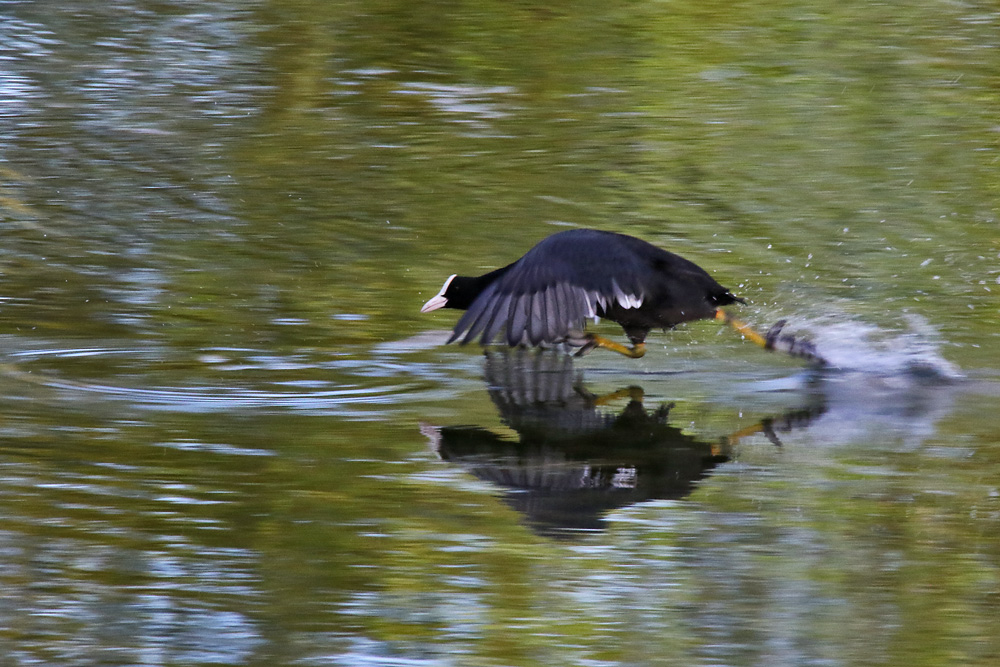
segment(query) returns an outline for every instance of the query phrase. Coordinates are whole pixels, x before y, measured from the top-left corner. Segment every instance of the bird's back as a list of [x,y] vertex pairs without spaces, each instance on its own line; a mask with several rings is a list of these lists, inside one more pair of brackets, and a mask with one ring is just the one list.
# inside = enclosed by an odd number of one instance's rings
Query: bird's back
[[572,330],[581,330],[585,317],[606,316],[630,328],[671,327],[679,322],[711,316],[715,306],[733,302],[735,298],[696,264],[635,237],[600,230],[572,229],[555,234],[542,240],[520,259],[496,273],[498,277],[476,299],[456,325],[454,339],[466,332],[463,340],[469,341],[481,333],[483,342],[488,342],[504,328],[509,345],[559,342]]
[[[589,290],[604,292],[614,291],[613,282],[624,292],[637,295],[644,294],[679,301],[713,297],[724,305],[737,299],[697,264],[638,238],[619,233],[588,229],[571,229],[548,237],[540,242],[513,265],[505,277],[508,284],[525,289],[538,286],[534,276],[548,276],[552,281],[564,280]],[[527,279],[517,278],[522,273],[527,274]]]

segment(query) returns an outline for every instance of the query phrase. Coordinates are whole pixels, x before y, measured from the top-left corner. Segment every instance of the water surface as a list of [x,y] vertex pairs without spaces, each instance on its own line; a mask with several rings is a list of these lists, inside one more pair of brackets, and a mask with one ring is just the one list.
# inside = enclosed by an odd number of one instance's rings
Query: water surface
[[[995,664],[1000,583],[997,323],[1000,257],[997,119],[1000,15],[987,4],[657,3],[551,5],[387,2],[146,2],[10,4],[0,22],[0,533],[0,650],[10,664],[634,665]],[[757,349],[709,321],[651,335],[646,358],[506,354],[442,345],[455,314],[418,312],[450,273],[477,274],[511,262],[539,239],[572,225],[633,233],[696,261],[749,302],[739,314],[763,330],[781,318],[834,362],[823,372]]]

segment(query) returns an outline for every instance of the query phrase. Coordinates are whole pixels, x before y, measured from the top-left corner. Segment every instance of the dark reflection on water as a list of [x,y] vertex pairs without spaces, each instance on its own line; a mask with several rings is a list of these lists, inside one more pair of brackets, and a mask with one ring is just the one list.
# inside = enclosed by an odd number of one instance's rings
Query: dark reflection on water
[[[0,628],[28,661],[106,660],[132,664],[239,663],[282,658],[349,664],[384,664],[402,660],[444,661],[470,651],[485,654],[515,626],[548,636],[549,664],[565,664],[588,631],[605,631],[607,608],[648,616],[647,624],[614,631],[613,651],[627,662],[628,647],[676,624],[688,626],[698,645],[688,657],[715,655],[739,663],[770,641],[789,641],[790,626],[756,627],[757,604],[775,616],[790,594],[801,617],[830,622],[829,603],[814,604],[819,584],[784,578],[783,571],[817,559],[836,576],[869,577],[867,556],[842,558],[841,534],[869,516],[879,517],[873,533],[849,538],[849,546],[884,559],[906,559],[909,547],[891,523],[927,491],[952,494],[926,446],[958,402],[990,387],[901,375],[784,373],[765,381],[759,368],[746,375],[623,367],[607,356],[575,368],[569,356],[527,353],[453,356],[440,351],[437,373],[480,369],[486,378],[442,389],[449,399],[424,399],[461,426],[415,426],[419,405],[393,423],[394,404],[342,409],[312,387],[265,388],[291,368],[260,351],[211,350],[239,363],[241,390],[224,383],[201,387],[186,405],[182,389],[133,388],[125,381],[137,363],[120,348],[53,346],[48,350],[20,350],[3,369],[2,478],[4,587],[15,601],[0,613]],[[414,341],[385,346],[364,366],[373,384],[392,396],[396,374],[417,373],[427,361]],[[102,356],[122,363],[116,383],[87,381],[83,371]],[[754,411],[753,423],[704,415],[713,405]],[[529,646],[495,649],[511,663],[524,665]],[[848,589],[828,596],[864,608],[869,598]],[[748,394],[704,399],[709,388],[730,391],[742,382]],[[547,626],[542,608],[566,620],[556,631]],[[762,394],[774,394],[774,405],[761,406]],[[926,480],[914,470],[933,465]],[[778,569],[754,559],[778,559]],[[596,385],[624,388],[597,393]]]
[[[596,396],[586,388],[582,372],[575,370],[571,356],[555,352],[518,351],[488,353],[484,366],[489,395],[505,425],[516,432],[517,440],[489,429],[473,426],[421,427],[433,450],[443,459],[461,466],[475,477],[504,487],[509,504],[527,517],[528,522],[543,534],[559,536],[565,530],[595,530],[604,527],[603,518],[609,510],[652,499],[676,499],[686,497],[701,479],[730,458],[732,446],[741,438],[760,432],[780,447],[775,431],[806,425],[824,412],[821,393],[812,397],[814,404],[712,441],[692,436],[668,422],[672,403],[649,409],[643,405],[643,388],[634,385],[605,396]],[[629,399],[624,408],[603,407],[621,398]]]

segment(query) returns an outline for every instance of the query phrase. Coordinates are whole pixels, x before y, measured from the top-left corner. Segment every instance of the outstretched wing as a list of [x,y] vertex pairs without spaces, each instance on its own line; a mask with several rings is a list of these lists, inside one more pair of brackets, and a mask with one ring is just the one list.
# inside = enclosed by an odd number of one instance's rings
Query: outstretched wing
[[573,230],[550,236],[534,247],[477,297],[456,325],[449,342],[460,339],[463,344],[479,338],[483,344],[489,344],[499,333],[510,346],[561,342],[572,331],[581,331],[586,318],[599,317],[614,303],[625,309],[640,307],[648,294],[648,259],[630,243],[639,239],[593,230]]

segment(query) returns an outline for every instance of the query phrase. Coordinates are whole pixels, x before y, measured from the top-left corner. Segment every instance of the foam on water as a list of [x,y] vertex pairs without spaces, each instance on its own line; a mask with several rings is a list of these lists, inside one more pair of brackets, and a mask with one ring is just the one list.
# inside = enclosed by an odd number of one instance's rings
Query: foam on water
[[828,362],[829,367],[840,370],[882,376],[910,376],[929,379],[954,380],[964,377],[959,368],[944,358],[941,353],[943,343],[937,331],[922,317],[910,315],[905,317],[907,328],[903,330],[889,330],[858,321],[834,321],[814,320],[799,324],[799,329],[814,342],[818,354]]

